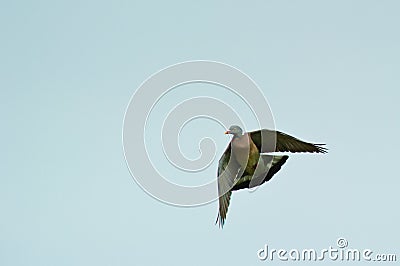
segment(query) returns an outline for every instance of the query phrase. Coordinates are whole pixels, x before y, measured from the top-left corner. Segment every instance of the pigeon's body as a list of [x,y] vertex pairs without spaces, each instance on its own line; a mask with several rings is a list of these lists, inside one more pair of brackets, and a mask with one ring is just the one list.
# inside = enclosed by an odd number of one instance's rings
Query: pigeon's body
[[327,149],[321,146],[322,144],[314,144],[302,141],[298,139],[278,131],[267,130],[265,129],[242,134],[241,128],[237,126],[233,126],[225,133],[233,135],[233,138],[219,161],[218,170],[219,213],[217,219],[221,227],[224,225],[232,191],[258,186],[270,180],[274,174],[279,171],[288,158],[288,155],[268,155],[264,153],[272,152],[297,152],[326,153]]

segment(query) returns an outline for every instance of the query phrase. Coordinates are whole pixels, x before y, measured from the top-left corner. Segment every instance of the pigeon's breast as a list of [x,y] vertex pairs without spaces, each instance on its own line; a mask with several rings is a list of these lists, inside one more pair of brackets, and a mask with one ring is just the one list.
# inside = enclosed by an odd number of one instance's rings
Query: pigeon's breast
[[247,134],[239,138],[235,138],[232,142],[232,147],[234,156],[237,161],[241,166],[241,167],[246,168],[245,170],[246,172],[253,171],[258,161],[259,155],[258,149],[252,141],[249,141],[249,138]]

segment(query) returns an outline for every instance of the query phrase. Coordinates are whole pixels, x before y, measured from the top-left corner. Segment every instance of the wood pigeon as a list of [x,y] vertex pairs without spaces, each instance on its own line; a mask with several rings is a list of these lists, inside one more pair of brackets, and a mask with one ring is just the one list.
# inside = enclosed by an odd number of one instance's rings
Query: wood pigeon
[[268,155],[263,153],[280,152],[285,152],[300,153],[304,152],[315,153],[327,153],[327,148],[321,146],[326,144],[318,144],[308,143],[286,134],[278,131],[264,129],[245,133],[242,130],[239,126],[233,124],[225,134],[233,134],[232,139],[219,161],[218,171],[219,212],[216,222],[222,228],[225,222],[232,191],[248,188],[256,187],[270,180],[281,168],[288,158],[288,155]]

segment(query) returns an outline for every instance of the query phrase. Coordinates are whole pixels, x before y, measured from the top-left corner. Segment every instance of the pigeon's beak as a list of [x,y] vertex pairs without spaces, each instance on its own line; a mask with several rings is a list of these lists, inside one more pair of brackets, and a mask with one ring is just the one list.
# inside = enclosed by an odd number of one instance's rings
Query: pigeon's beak
[[224,133],[225,134],[230,134],[231,132],[229,130]]

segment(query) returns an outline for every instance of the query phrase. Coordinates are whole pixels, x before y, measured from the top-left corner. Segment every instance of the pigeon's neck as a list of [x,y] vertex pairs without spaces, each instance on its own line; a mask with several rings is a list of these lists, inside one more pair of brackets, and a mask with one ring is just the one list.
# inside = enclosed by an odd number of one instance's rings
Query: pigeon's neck
[[249,139],[248,139],[246,134],[242,134],[244,135],[237,135],[233,136],[232,141],[235,145],[239,146],[243,146],[248,147],[249,143]]
[[237,134],[239,135],[235,135],[234,134],[233,139],[240,139],[244,136],[246,135],[244,134],[240,134],[242,135]]

